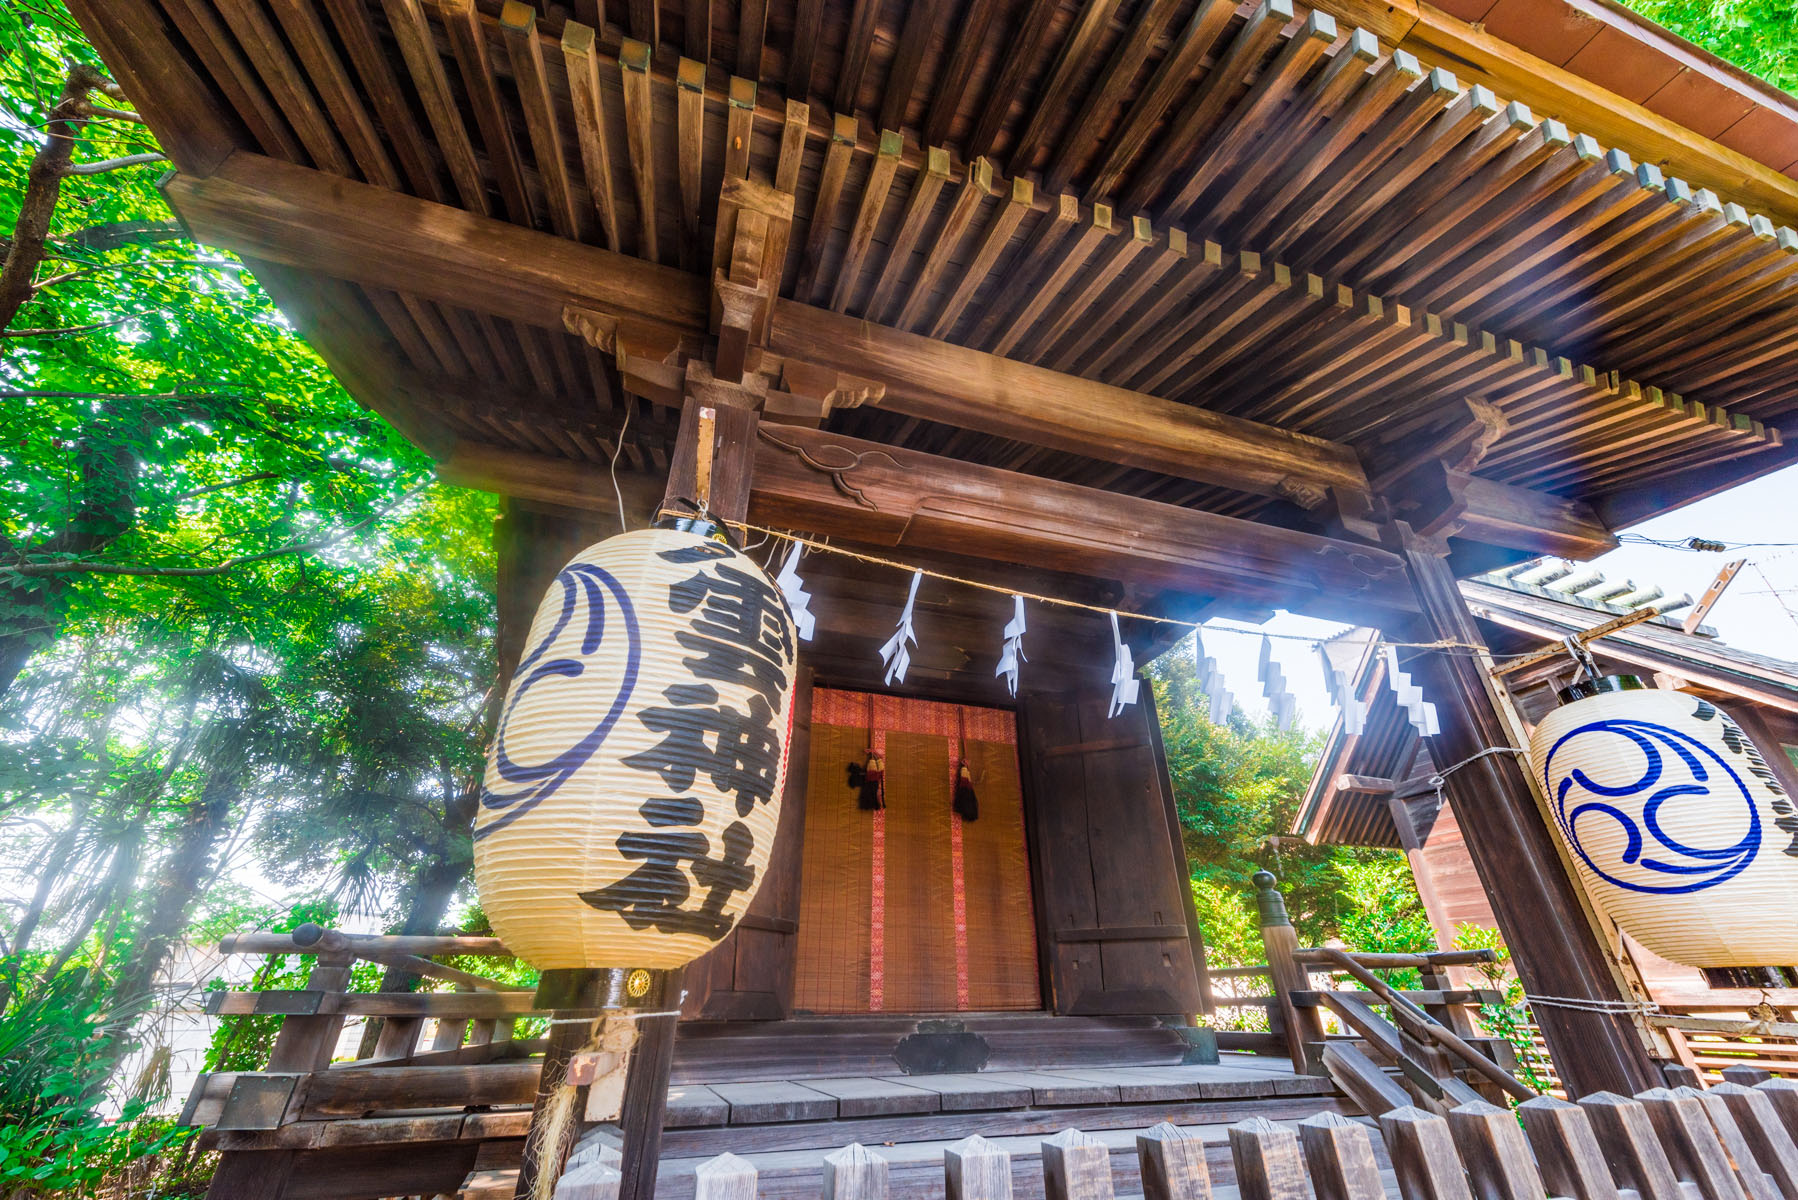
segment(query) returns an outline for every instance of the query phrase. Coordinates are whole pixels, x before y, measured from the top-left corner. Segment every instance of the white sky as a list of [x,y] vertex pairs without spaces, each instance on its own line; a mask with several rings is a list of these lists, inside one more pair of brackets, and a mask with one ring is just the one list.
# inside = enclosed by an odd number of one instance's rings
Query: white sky
[[[1591,562],[1607,579],[1661,587],[1670,599],[1689,592],[1696,600],[1727,561],[1746,557],[1748,563],[1706,619],[1727,643],[1798,662],[1798,548],[1752,548],[1715,554],[1627,544]],[[1694,536],[1729,542],[1798,543],[1798,467],[1789,468],[1636,526],[1627,531],[1664,540],[1681,540]],[[1206,652],[1217,659],[1238,706],[1258,719],[1268,710],[1256,677],[1261,631],[1227,632],[1239,624],[1220,621],[1204,630]],[[1334,718],[1312,642],[1274,640],[1273,651],[1298,702],[1298,722],[1310,728],[1327,728]],[[1342,630],[1345,626],[1282,612],[1264,626],[1268,632],[1320,639]],[[1189,642],[1169,653],[1191,653]]]

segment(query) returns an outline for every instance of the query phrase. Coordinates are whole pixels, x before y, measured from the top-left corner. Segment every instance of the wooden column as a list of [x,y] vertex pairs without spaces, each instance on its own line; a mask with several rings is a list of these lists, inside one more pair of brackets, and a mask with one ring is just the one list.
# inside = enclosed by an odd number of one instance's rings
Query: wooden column
[[[1479,652],[1411,652],[1404,668],[1437,708],[1442,732],[1428,741],[1437,770],[1449,769],[1444,786],[1526,992],[1532,995],[1616,1003],[1630,1000],[1611,955],[1596,934],[1540,810],[1524,757],[1510,753],[1473,757],[1488,748],[1513,744],[1510,728],[1499,709]],[[1630,1016],[1540,1004],[1531,1008],[1563,1081],[1574,1096],[1605,1090],[1630,1095],[1660,1083],[1643,1037]],[[1395,526],[1395,547],[1405,556],[1421,614],[1404,628],[1388,630],[1398,641],[1425,642],[1444,640],[1484,647],[1439,544],[1420,538],[1402,524]]]

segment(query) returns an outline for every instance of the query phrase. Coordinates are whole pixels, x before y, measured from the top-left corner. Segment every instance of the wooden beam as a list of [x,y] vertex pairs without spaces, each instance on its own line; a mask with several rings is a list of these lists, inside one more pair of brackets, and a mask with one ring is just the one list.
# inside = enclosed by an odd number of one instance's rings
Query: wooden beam
[[621,251],[617,205],[615,197],[604,93],[599,81],[597,60],[594,53],[595,31],[590,27],[570,20],[565,26],[561,42],[584,177],[608,250]]
[[218,96],[179,50],[168,22],[152,0],[70,0],[69,10],[86,32],[130,102],[158,134],[162,146],[180,169],[203,176],[223,162],[240,141],[235,121],[227,116]]
[[[1776,170],[1549,61],[1540,58],[1475,25],[1455,17],[1424,1],[1327,0],[1317,6],[1374,31],[1386,43],[1400,45],[1424,60],[1450,67],[1463,79],[1488,85],[1498,94],[1523,101],[1538,112],[1556,117],[1647,162],[1678,164],[1680,174],[1695,185],[1762,206],[1786,224],[1798,222],[1798,182]],[[1623,18],[1612,16],[1600,5],[1583,2],[1578,4],[1630,41],[1638,41]],[[1789,116],[1791,100],[1783,97]]]
[[[1640,1029],[1627,1012],[1607,1011],[1633,999],[1550,830],[1545,803],[1520,756],[1483,754],[1492,748],[1513,745],[1518,734],[1495,696],[1487,655],[1420,653],[1411,659],[1409,671],[1439,709],[1442,732],[1428,740],[1433,762],[1458,766],[1446,775],[1444,787],[1525,987],[1532,993],[1595,1002],[1590,1010],[1560,1005],[1535,1009],[1558,1071],[1574,1096],[1604,1089],[1630,1095],[1657,1080]],[[1400,639],[1420,642],[1447,641],[1483,647],[1483,638],[1444,559],[1399,524],[1393,538],[1406,558],[1422,616],[1384,631]]]
[[1593,558],[1617,547],[1617,539],[1592,506],[1582,501],[1514,486],[1476,476],[1468,476],[1464,496],[1466,507],[1460,516],[1461,530],[1452,536],[1493,545],[1580,560]]
[[[275,262],[458,305],[548,329],[562,330],[564,309],[574,305],[614,315],[655,344],[671,346],[708,329],[709,289],[694,275],[240,151],[206,181],[178,175],[164,189],[169,200],[203,240]],[[1365,492],[1366,480],[1353,451],[1336,444],[950,344],[789,301],[775,301],[768,348],[775,355],[816,363],[887,386],[879,405],[900,413],[1259,495],[1286,497],[1301,488]]]
[[[1188,595],[1221,595],[1322,615],[1368,620],[1370,614],[1410,611],[1409,588],[1394,554],[1310,534],[792,426],[765,429],[756,450],[748,510],[751,521],[903,552],[951,553],[1102,579],[1115,579]],[[515,452],[460,446],[444,463],[445,477],[463,484],[574,508],[614,509],[608,473],[590,464],[558,463]],[[801,454],[817,462],[854,464],[839,471],[817,470]]]

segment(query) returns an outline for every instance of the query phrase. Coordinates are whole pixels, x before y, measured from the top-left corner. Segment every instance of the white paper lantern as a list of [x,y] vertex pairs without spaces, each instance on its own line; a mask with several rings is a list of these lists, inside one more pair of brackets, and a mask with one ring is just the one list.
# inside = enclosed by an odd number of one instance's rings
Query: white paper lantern
[[1632,677],[1613,677],[1572,689],[1584,695],[1549,714],[1532,734],[1532,766],[1544,784],[1554,821],[1594,902],[1641,944],[1662,957],[1699,968],[1798,964],[1798,822],[1792,803],[1753,744],[1727,715],[1706,701],[1679,692],[1647,689]]
[[778,588],[753,561],[701,526],[627,532],[586,549],[561,570],[538,609],[489,754],[474,835],[474,875],[484,909],[507,948],[538,968],[674,967],[694,959],[726,935],[753,897],[771,852],[785,774],[796,660],[793,620]]

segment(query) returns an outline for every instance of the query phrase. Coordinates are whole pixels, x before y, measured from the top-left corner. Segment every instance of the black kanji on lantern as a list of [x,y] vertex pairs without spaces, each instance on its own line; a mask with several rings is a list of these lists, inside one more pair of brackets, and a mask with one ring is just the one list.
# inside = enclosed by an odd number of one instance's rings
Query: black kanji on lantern
[[664,736],[655,747],[623,759],[624,764],[641,770],[658,772],[671,791],[688,792],[699,774],[706,775],[720,792],[735,795],[738,816],[746,816],[757,805],[772,802],[783,751],[773,725],[773,711],[761,696],[751,696],[747,714],[720,703],[716,689],[707,684],[681,684],[668,687],[662,695],[674,706],[647,708],[638,717],[646,728]]
[[[773,802],[783,759],[782,738],[774,723],[786,700],[794,643],[784,597],[758,572],[720,561],[736,557],[736,551],[715,542],[663,552],[669,562],[705,564],[694,575],[668,586],[668,610],[674,614],[691,614],[689,626],[675,633],[676,644],[693,653],[681,660],[694,679],[663,688],[664,705],[645,708],[636,717],[659,740],[653,747],[621,759],[623,765],[659,776],[669,795],[647,798],[638,810],[649,828],[624,831],[615,840],[621,856],[640,864],[613,884],[580,895],[593,908],[616,912],[632,927],[721,938],[732,924],[724,914],[734,896],[754,886],[755,872],[748,862],[755,846],[754,834],[742,820],[730,823],[716,848],[706,832],[707,800],[691,792],[701,777],[733,801],[739,818]],[[716,684],[749,689],[743,709],[725,701]]]
[[[626,832],[616,842],[622,856],[642,864],[610,886],[581,893],[581,899],[595,909],[615,912],[634,929],[654,928],[665,933],[699,933],[715,940],[727,933],[732,921],[723,914],[733,895],[752,886],[755,873],[747,862],[754,845],[753,835],[742,822],[734,822],[722,833],[722,855],[710,858],[710,839],[701,831]],[[704,895],[697,909],[686,907],[696,889]]]

